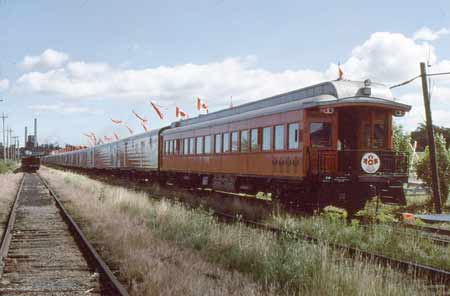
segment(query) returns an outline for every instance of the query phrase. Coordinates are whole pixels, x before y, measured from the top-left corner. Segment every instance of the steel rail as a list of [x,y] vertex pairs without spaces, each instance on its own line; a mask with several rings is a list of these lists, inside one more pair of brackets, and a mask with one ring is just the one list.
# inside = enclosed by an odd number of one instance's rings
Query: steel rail
[[253,227],[269,231],[277,235],[285,235],[300,240],[302,240],[316,244],[322,243],[334,249],[344,251],[351,257],[362,256],[360,257],[404,272],[411,273],[415,276],[426,278],[431,284],[443,284],[449,287],[450,285],[450,271],[443,270],[426,265],[397,259],[366,251],[353,247],[342,245],[337,243],[327,242],[311,236],[292,231],[279,228],[274,226],[245,219],[241,217],[238,218],[228,214],[218,212],[214,212],[215,215],[224,218],[240,222]]
[[12,236],[12,231],[16,218],[16,210],[18,207],[21,194],[24,183],[25,178],[25,174],[23,174],[16,194],[15,199],[10,211],[8,218],[8,222],[6,227],[4,230],[2,237],[0,249],[0,276],[3,272],[4,259],[8,256],[7,255]]
[[58,208],[60,209],[62,217],[66,222],[72,231],[76,238],[76,241],[80,243],[82,247],[90,258],[99,269],[103,275],[107,277],[107,279],[111,284],[113,289],[115,289],[118,295],[125,296],[129,295],[127,291],[121,283],[117,279],[106,263],[103,260],[89,241],[84,234],[81,229],[64,207],[58,196],[55,192],[43,177],[39,173],[37,175],[40,179],[51,195],[54,199]]

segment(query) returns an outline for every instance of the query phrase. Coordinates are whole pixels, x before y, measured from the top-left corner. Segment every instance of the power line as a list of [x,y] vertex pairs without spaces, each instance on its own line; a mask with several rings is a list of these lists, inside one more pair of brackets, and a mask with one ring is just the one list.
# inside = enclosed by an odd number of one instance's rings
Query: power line
[[[418,78],[419,78],[423,75],[418,75],[408,80],[396,85],[391,86],[390,89],[396,88],[410,83],[417,79]],[[426,76],[437,76],[446,75],[450,75],[450,72],[439,72],[441,73],[436,73],[426,74]]]

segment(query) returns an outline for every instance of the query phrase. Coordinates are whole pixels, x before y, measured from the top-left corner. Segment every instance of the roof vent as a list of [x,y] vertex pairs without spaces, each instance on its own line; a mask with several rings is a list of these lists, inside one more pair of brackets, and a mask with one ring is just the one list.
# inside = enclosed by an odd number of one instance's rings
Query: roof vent
[[371,83],[372,83],[370,79],[366,79],[364,82],[364,86],[366,86],[362,88],[362,93],[366,96],[370,96],[371,94],[371,87],[370,89]]

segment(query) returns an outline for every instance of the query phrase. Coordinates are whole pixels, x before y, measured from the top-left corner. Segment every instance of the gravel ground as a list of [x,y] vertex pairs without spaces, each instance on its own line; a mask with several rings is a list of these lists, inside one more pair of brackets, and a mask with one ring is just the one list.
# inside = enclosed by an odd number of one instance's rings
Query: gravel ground
[[11,173],[6,174],[0,174],[0,191],[1,189],[0,198],[0,240],[2,236],[4,229],[6,225],[10,210],[15,198],[17,191],[19,185],[22,177],[22,173],[15,174]]

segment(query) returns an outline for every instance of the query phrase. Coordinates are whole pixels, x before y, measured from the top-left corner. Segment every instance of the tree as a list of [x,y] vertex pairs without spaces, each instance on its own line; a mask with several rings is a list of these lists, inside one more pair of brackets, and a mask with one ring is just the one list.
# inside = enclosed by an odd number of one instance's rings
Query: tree
[[[416,129],[415,131],[411,132],[411,140],[413,141],[417,141],[417,151],[424,151],[426,146],[428,142],[427,137],[427,131],[425,123],[421,123]],[[442,134],[446,141],[446,147],[449,148],[450,142],[450,128],[442,127],[437,126],[433,125],[433,129],[435,134],[440,133],[438,134]]]
[[[441,193],[441,202],[443,206],[446,203],[449,191],[450,171],[450,152],[446,145],[446,140],[442,134],[435,134],[436,142],[436,155],[438,167],[439,181]],[[432,189],[432,179],[430,161],[430,156],[429,149],[428,145],[425,149],[424,157],[416,163],[417,176],[427,184]]]
[[404,153],[408,155],[408,158],[410,158],[413,152],[410,145],[411,141],[411,136],[404,132],[403,127],[400,125],[394,125],[393,130],[393,148],[395,152],[400,153]]

